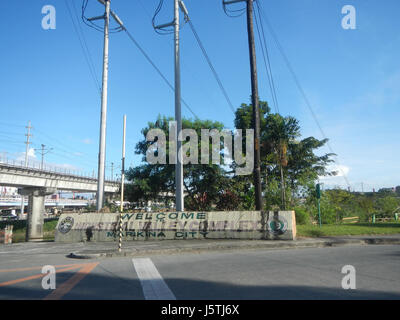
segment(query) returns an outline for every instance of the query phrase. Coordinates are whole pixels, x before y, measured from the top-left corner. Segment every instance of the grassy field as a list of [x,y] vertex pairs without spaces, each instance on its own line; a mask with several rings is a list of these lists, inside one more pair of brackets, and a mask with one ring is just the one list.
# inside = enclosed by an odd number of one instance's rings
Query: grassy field
[[[6,224],[10,224],[14,225],[13,232],[13,243],[23,242],[25,241],[26,227],[26,221],[14,221],[10,222],[1,222],[0,225],[0,229],[4,228]],[[55,230],[58,220],[52,220],[50,221],[46,221],[44,224],[44,240],[54,240]]]
[[332,236],[359,235],[373,235],[396,234],[400,234],[400,222],[394,223],[359,223],[322,225],[321,229],[318,225],[297,225],[297,236],[309,237]]

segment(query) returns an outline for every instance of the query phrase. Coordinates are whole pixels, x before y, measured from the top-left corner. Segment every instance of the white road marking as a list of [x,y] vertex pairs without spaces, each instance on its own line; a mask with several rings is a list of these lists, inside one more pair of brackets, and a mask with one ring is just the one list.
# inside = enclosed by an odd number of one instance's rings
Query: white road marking
[[143,292],[146,300],[176,300],[176,298],[172,292],[164,281],[162,277],[154,265],[150,258],[135,258],[137,259],[132,259],[134,267],[136,271],[142,286]]

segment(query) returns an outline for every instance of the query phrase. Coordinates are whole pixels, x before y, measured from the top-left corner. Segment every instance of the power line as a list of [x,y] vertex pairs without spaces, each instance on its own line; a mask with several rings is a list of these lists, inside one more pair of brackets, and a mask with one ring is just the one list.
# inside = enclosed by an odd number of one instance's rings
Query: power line
[[[164,81],[173,92],[175,91],[174,87],[164,75],[161,71],[156,65],[153,61],[135,39],[125,26],[123,28],[127,35],[143,55],[146,59],[152,66]],[[184,105],[190,111],[195,118],[198,119],[198,117],[191,108],[182,97],[181,100]]]
[[[96,72],[94,66],[93,61],[91,57],[90,52],[87,45],[81,28],[79,22],[78,23],[79,29],[80,27],[80,33],[79,31],[74,20],[72,12],[67,0],[64,0],[68,12],[76,34],[79,40],[80,45],[87,64],[92,78],[94,82],[97,91],[98,89],[101,94],[101,90],[99,82],[96,76]],[[75,15],[76,13],[76,8],[73,0],[72,3],[75,10]]]
[[[100,26],[95,23],[90,19],[86,17],[85,13],[87,8],[88,2],[88,0],[83,0],[82,5],[81,11],[82,13],[81,17],[83,22],[88,26],[98,31],[103,33],[104,31],[104,27]],[[111,28],[109,28],[109,33],[117,33],[123,30],[122,29],[119,25],[119,27]]]
[[191,20],[189,18],[188,22],[191,29],[200,48],[212,72],[218,84],[218,85],[222,92],[231,110],[232,110],[233,114],[235,114],[235,109],[221,81],[219,76],[214,67],[200,38]]
[[[331,153],[336,155],[333,150],[320,124],[316,115],[306,94],[296,74],[277,37],[274,31],[264,10],[263,10],[261,2],[258,0],[261,11],[262,12],[268,28],[280,53],[281,54],[286,65],[293,78],[295,83],[303,98],[308,108],[311,113],[313,118],[319,129],[322,136],[326,141],[328,147]],[[338,168],[341,172],[345,180],[347,185],[350,186],[349,182],[346,175],[342,169],[337,156],[336,157],[336,161],[338,165]]]
[[227,5],[224,0],[222,2],[224,13],[229,17],[235,18],[240,17],[246,12],[246,7],[238,9],[228,9]]
[[[267,43],[263,26],[260,13],[260,9],[258,5],[258,2],[256,0],[257,11],[255,14],[256,29],[257,29],[258,36],[261,46],[264,64],[266,71],[272,98],[275,108],[276,112],[280,113],[274,80],[269,56]],[[258,14],[259,18],[257,18],[257,12],[259,13]],[[261,34],[262,32],[262,37],[261,39]],[[260,34],[260,30],[261,28],[261,33]],[[259,26],[260,23],[260,28]]]
[[[66,154],[70,156],[74,156],[79,157],[79,159],[85,158],[89,161],[93,161],[92,158],[83,152],[74,148],[47,134],[35,128],[35,132],[39,133],[40,136],[45,137],[45,140],[54,142],[49,144],[51,146],[55,149]],[[80,155],[74,155],[73,152],[74,152]],[[60,147],[60,145],[66,148],[66,149]]]
[[0,122],[0,125],[15,127],[20,127],[18,128],[25,127],[25,125],[23,125],[10,123]]
[[[152,20],[152,16],[151,15],[143,3],[143,1],[141,0],[139,0],[139,3],[142,8],[149,19]],[[190,70],[190,76],[195,79],[194,80],[198,81],[200,86],[204,89],[203,85],[193,70]],[[184,60],[182,62],[181,60],[181,65],[185,66],[184,67],[184,69],[190,69],[190,66],[187,65]],[[210,99],[211,104],[215,104],[215,101],[211,98],[210,94],[209,96],[208,94],[206,98]]]

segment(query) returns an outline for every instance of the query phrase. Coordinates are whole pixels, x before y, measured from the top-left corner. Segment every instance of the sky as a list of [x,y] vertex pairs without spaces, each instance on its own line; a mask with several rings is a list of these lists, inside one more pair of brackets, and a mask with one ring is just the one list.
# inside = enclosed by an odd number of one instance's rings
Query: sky
[[[369,190],[400,185],[399,112],[400,94],[400,21],[398,17],[400,1],[394,0],[259,0],[305,92],[338,161],[334,168],[341,167],[339,176],[332,178],[320,178],[326,187],[340,186],[347,187],[343,172],[354,190]],[[41,143],[49,151],[45,156],[45,165],[92,174],[97,171],[100,110],[100,93],[89,69],[83,50],[66,5],[67,1],[78,31],[82,30],[95,70],[95,77],[101,82],[102,70],[103,34],[86,26],[80,19],[81,0],[15,0],[0,2],[2,39],[0,55],[2,66],[0,74],[0,156],[23,161],[25,154],[26,125],[30,120],[33,128],[29,153],[30,162],[39,162]],[[114,174],[119,173],[121,160],[123,115],[127,114],[127,167],[141,164],[141,156],[134,154],[135,144],[142,139],[141,131],[149,121],[155,121],[158,115],[174,116],[174,94],[125,34],[121,32],[110,35],[107,128],[107,177],[111,177],[111,163],[114,163]],[[246,22],[245,16],[232,18],[225,15],[220,0],[185,0],[192,21],[234,106],[250,102],[251,87]],[[182,96],[199,118],[220,121],[228,128],[233,128],[234,115],[218,86],[202,54],[188,25],[184,25],[181,31]],[[111,6],[138,42],[172,83],[174,78],[173,49],[173,35],[160,35],[154,32],[151,21],[159,0],[111,0]],[[295,116],[300,122],[303,138],[313,136],[319,139],[323,137],[265,24],[267,41],[280,112],[284,116]],[[268,102],[274,111],[262,56],[260,43],[256,37],[257,58],[260,99]],[[350,4],[356,9],[356,29],[342,29],[342,7]],[[51,4],[56,10],[56,29],[42,29],[42,7]],[[171,22],[173,13],[172,0],[166,0],[156,23]],[[96,0],[89,0],[86,16],[99,16],[105,11]],[[192,114],[182,105],[183,116],[194,118]],[[325,146],[318,153],[328,153],[329,149]]]

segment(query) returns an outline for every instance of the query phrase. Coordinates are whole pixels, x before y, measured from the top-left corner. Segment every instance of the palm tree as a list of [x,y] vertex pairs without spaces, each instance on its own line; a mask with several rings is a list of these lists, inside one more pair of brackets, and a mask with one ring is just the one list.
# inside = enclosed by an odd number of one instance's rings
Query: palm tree
[[266,149],[266,153],[270,155],[270,161],[279,168],[280,174],[280,181],[281,197],[282,209],[286,210],[286,193],[284,169],[288,164],[288,152],[289,144],[293,142],[300,134],[300,128],[296,119],[292,117],[283,117],[278,114],[271,114],[267,117],[265,135],[262,137],[263,145]]

